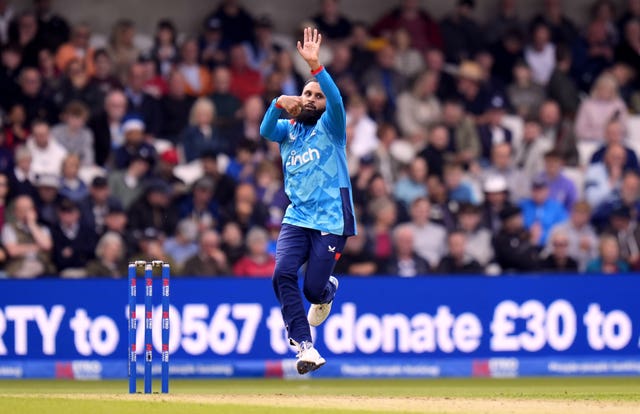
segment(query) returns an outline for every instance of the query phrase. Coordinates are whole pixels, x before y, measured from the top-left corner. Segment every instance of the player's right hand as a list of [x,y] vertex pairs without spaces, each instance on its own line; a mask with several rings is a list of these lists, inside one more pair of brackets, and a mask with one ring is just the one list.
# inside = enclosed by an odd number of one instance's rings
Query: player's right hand
[[280,106],[284,108],[285,111],[294,117],[298,116],[302,110],[303,105],[302,102],[302,98],[299,96],[291,96],[283,95],[278,98],[276,103]]

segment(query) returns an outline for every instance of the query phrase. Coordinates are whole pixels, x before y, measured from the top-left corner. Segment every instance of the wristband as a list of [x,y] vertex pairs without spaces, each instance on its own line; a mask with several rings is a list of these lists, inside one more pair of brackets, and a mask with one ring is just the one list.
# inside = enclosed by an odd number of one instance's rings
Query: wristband
[[322,65],[320,66],[315,70],[312,70],[311,73],[314,77],[315,76],[319,73],[324,69],[324,66]]
[[275,103],[275,107],[279,109],[284,109],[284,107],[278,103],[278,101],[281,96],[280,95],[277,99],[276,97]]

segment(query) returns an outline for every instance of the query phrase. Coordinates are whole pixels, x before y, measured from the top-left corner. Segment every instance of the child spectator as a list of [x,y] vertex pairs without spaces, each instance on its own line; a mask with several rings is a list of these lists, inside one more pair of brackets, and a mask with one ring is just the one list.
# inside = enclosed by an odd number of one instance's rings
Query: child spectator
[[66,149],[68,153],[77,155],[80,161],[82,166],[90,166],[94,165],[93,133],[86,125],[89,115],[89,110],[82,102],[76,101],[71,101],[65,108],[61,116],[63,122],[55,126],[51,130],[51,134],[56,141]]

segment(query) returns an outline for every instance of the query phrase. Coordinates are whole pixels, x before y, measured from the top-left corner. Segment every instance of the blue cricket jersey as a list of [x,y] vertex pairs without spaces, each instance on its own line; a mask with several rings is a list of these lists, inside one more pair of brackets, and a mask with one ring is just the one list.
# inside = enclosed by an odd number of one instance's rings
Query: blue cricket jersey
[[260,128],[261,135],[270,140],[279,143],[284,173],[284,185],[285,191],[291,202],[287,209],[282,222],[333,234],[348,236],[356,234],[356,228],[353,205],[351,185],[346,158],[346,115],[340,92],[332,79],[323,66],[314,73],[326,98],[326,109],[315,126],[304,125],[291,120],[279,119],[283,110],[275,106],[277,98],[273,100],[265,115]]

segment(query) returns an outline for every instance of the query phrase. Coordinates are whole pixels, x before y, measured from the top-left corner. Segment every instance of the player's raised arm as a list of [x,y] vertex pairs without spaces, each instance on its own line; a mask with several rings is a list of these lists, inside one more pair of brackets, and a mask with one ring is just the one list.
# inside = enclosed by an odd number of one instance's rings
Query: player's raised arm
[[317,29],[304,28],[303,42],[297,41],[297,50],[309,66],[311,70],[311,74],[315,76],[319,84],[322,91],[326,97],[326,111],[329,123],[328,127],[334,132],[335,136],[343,140],[346,139],[344,133],[346,126],[346,113],[340,92],[337,86],[331,77],[321,64],[319,60],[319,56],[320,46],[322,42],[322,36]]

